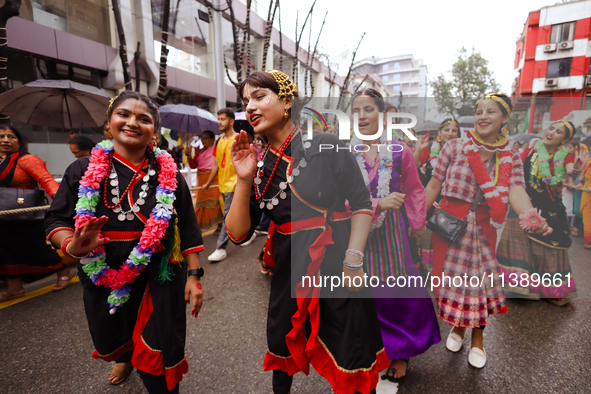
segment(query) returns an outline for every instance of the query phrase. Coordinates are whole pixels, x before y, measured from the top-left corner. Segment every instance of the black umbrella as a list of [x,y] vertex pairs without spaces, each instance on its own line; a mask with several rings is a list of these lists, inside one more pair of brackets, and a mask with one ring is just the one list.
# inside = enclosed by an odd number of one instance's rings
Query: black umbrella
[[0,112],[10,116],[12,120],[18,121],[29,124],[68,129],[84,127],[99,127],[103,125],[110,98],[106,93],[93,86],[82,84],[68,80],[38,80],[6,92],[0,95]]

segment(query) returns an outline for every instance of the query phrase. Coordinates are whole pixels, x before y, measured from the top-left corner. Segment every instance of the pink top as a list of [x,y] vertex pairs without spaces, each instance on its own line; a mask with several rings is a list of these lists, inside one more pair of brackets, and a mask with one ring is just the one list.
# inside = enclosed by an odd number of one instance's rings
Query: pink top
[[213,145],[206,149],[197,151],[195,157],[188,159],[189,166],[194,169],[195,168],[202,171],[211,170],[215,162],[214,147]]
[[[425,226],[426,218],[426,196],[424,187],[420,180],[416,163],[412,150],[406,144],[402,144],[403,148],[400,167],[400,177],[401,193],[405,195],[405,207],[407,216],[409,221],[410,227],[416,230],[421,229]],[[376,221],[379,215],[376,214],[379,198],[371,198],[374,215],[373,221]],[[373,177],[370,171],[369,176],[370,184]]]

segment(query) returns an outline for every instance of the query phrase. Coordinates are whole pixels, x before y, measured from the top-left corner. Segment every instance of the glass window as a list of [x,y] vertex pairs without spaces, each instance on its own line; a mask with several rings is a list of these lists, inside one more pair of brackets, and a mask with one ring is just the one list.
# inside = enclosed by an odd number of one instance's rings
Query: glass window
[[399,92],[400,90],[400,85],[395,85],[393,86],[392,87],[393,91],[395,92]]
[[[207,14],[207,9],[199,3],[195,2],[172,2],[169,20],[169,35],[168,44],[169,54],[167,60],[167,65],[209,78],[213,77],[213,66],[207,59],[214,54],[208,52],[209,34],[209,24],[199,18],[199,10]],[[155,55],[155,59],[159,63],[161,46],[160,42],[162,9],[163,0],[151,0],[152,10]],[[179,9],[175,9],[178,4]]]
[[401,68],[400,62],[395,62],[394,64],[394,68],[397,69]]
[[21,18],[58,30],[70,33],[74,35],[107,45],[110,45],[109,5],[107,0],[24,0],[23,5],[19,10]]
[[399,74],[393,74],[393,80],[400,80],[401,75]]
[[570,41],[574,40],[574,35],[576,24],[576,22],[565,22],[567,23],[553,25],[552,27],[551,34],[550,43],[556,43],[566,41]]
[[382,79],[384,82],[388,82],[389,80],[389,75],[384,75],[383,77],[382,75]]
[[569,77],[570,75],[571,66],[572,62],[572,58],[565,58],[561,59],[548,60],[548,65],[546,78]]
[[389,70],[389,64],[385,64],[382,66],[382,70],[385,71]]

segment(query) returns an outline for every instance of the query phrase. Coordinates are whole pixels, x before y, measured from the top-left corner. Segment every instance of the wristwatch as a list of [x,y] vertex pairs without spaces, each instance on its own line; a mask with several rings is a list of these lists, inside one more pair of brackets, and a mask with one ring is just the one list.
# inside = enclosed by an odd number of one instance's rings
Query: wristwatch
[[188,270],[188,276],[196,275],[199,279],[200,278],[204,276],[204,270],[201,266],[200,268]]

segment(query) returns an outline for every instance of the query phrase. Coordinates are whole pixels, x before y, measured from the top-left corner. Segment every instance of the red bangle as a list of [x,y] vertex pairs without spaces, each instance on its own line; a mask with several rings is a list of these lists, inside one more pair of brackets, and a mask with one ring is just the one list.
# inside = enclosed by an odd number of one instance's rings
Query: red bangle
[[85,257],[89,254],[87,254],[83,256],[76,256],[70,253],[67,248],[68,246],[71,242],[73,238],[73,235],[70,235],[63,240],[61,247],[62,253],[72,258],[76,259],[80,259]]
[[73,235],[70,235],[63,239],[61,246],[62,253],[67,254],[66,249],[67,245],[72,241],[73,237]]

